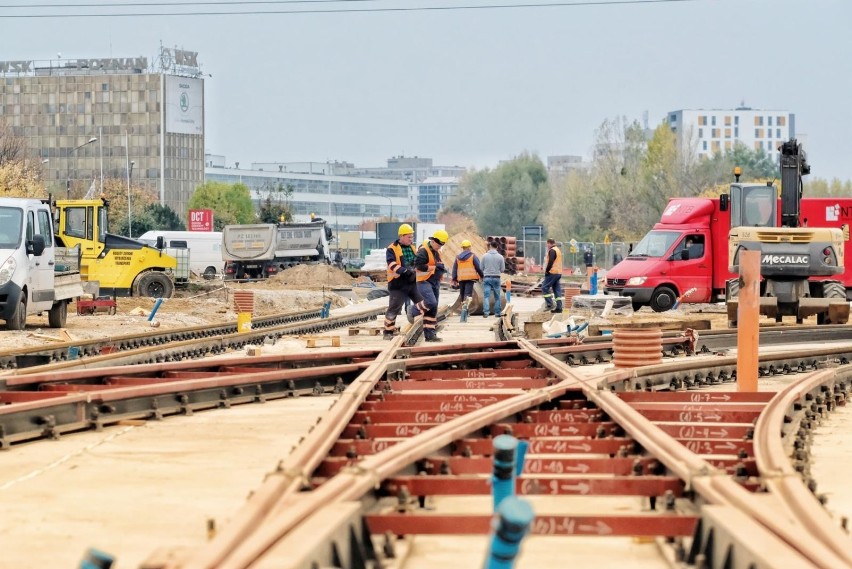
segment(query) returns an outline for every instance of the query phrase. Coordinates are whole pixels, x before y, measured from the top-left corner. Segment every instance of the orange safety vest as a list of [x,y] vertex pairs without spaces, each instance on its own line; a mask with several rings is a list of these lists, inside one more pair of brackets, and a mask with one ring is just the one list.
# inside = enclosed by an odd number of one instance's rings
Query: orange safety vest
[[[400,276],[396,271],[399,268],[403,266],[403,252],[402,248],[403,246],[395,242],[391,244],[388,248],[394,251],[395,257],[395,261],[389,264],[387,270],[387,279],[389,283]],[[412,245],[407,246],[413,249]]]
[[426,281],[435,273],[436,263],[435,258],[431,246],[426,242],[422,247],[426,250],[428,259],[428,270],[426,271],[416,270],[416,282],[422,282]]
[[563,263],[562,260],[562,254],[560,250],[556,245],[550,249],[556,253],[554,261],[550,270],[548,274],[562,274]]
[[472,255],[465,259],[457,259],[457,280],[462,281],[479,281],[479,275],[476,271],[474,263],[474,256]]

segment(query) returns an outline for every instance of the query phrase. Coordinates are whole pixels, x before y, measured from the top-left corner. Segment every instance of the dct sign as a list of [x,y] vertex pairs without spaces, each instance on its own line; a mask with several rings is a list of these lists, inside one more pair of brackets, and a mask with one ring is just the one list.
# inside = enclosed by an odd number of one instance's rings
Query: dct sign
[[188,211],[189,219],[188,227],[189,231],[194,231],[209,232],[213,231],[213,211],[210,209],[197,209]]

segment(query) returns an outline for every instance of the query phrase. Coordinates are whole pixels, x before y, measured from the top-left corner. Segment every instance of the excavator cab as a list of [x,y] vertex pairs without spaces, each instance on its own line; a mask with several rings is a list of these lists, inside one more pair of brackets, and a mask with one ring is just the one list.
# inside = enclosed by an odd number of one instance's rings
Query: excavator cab
[[[808,316],[817,315],[818,323],[846,323],[850,314],[843,283],[829,278],[844,273],[844,237],[841,229],[828,227],[810,228],[800,224],[800,210],[803,184],[802,176],[810,172],[804,151],[794,138],[782,144],[780,158],[781,179],[780,212],[778,211],[779,195],[773,183],[761,185],[733,183],[730,192],[731,228],[729,234],[729,271],[738,274],[740,251],[757,249],[761,254],[760,312],[781,322],[783,315],[794,316],[799,324]],[[737,309],[738,279],[728,282],[728,314],[730,323],[736,323]]]

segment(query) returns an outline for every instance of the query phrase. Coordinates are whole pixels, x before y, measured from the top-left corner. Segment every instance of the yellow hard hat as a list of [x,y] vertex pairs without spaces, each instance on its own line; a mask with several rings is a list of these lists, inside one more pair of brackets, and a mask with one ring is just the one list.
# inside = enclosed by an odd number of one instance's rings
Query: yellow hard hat
[[463,240],[461,244],[461,247],[466,248],[468,248],[472,246],[471,242],[468,240]]
[[446,243],[450,239],[448,234],[444,229],[436,230],[432,236],[432,238],[438,241],[442,245]]
[[398,231],[398,236],[401,236],[414,233],[414,230],[411,225],[404,223],[399,226]]

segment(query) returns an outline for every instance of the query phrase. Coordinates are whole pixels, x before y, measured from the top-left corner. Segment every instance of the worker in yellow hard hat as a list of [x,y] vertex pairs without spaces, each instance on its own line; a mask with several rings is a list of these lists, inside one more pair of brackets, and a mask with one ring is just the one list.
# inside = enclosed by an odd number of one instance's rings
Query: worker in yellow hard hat
[[472,296],[475,283],[484,277],[479,260],[475,254],[471,251],[472,244],[468,239],[461,242],[462,251],[457,256],[454,262],[452,270],[452,283],[459,286],[459,301],[462,305]]
[[414,262],[418,290],[425,303],[426,310],[423,314],[423,324],[424,340],[428,342],[437,342],[442,340],[437,335],[437,314],[439,295],[439,286],[446,270],[440,255],[440,249],[449,239],[448,233],[443,228],[434,232],[418,250]]
[[398,227],[398,239],[388,246],[386,252],[389,305],[385,315],[384,330],[383,338],[390,340],[398,331],[395,322],[406,301],[411,300],[414,309],[420,313],[426,312],[426,306],[418,290],[414,265],[416,249],[412,243],[414,236],[414,230],[411,225],[403,223]]

